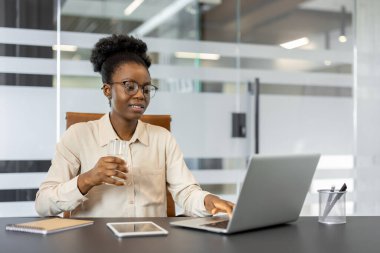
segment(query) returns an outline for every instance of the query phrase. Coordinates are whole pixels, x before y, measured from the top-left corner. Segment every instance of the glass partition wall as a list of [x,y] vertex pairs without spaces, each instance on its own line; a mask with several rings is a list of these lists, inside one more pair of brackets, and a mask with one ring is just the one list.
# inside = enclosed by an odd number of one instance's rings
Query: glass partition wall
[[[253,154],[321,153],[322,157],[302,212],[303,215],[317,215],[317,189],[348,184],[348,214],[356,214],[354,194],[356,183],[354,179],[353,60],[353,1],[312,0],[308,1],[221,0],[131,1],[120,0],[96,1],[88,0],[14,1],[0,0],[0,10],[5,10],[0,25],[0,104],[0,116],[4,119],[0,133],[0,216],[24,216],[36,215],[33,208],[34,194],[49,167],[56,141],[65,129],[65,115],[66,111],[108,113],[109,106],[100,89],[102,85],[100,76],[94,73],[89,60],[91,49],[98,39],[113,33],[132,34],[146,41],[153,63],[149,72],[160,88],[146,114],[170,114],[172,118],[172,132],[184,153],[187,164],[204,188],[235,202],[246,170],[247,160]],[[244,118],[233,132],[234,115]],[[34,19],[41,23],[33,24]]]
[[57,63],[51,46],[56,44],[56,5],[54,1],[10,1],[0,0],[0,115],[1,119],[0,130],[0,216],[26,216],[35,215],[33,201],[38,187],[50,165],[50,161],[54,153],[54,149],[57,137],[56,113],[57,91],[53,85],[53,81],[57,76]]

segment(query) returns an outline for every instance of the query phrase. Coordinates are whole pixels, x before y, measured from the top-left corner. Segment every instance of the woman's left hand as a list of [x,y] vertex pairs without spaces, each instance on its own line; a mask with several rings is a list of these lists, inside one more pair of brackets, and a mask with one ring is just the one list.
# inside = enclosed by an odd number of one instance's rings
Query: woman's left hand
[[232,215],[232,212],[235,205],[235,204],[229,201],[224,200],[214,195],[210,194],[208,194],[204,199],[204,204],[207,211],[213,215],[214,215],[219,212],[223,212],[228,214],[231,218]]

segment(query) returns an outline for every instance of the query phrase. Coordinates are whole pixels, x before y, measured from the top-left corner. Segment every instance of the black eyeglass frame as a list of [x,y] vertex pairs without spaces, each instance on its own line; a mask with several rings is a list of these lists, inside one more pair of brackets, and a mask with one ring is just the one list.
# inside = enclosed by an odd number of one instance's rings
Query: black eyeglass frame
[[[145,98],[148,98],[150,99],[154,97],[155,94],[158,89],[158,87],[150,83],[146,84],[140,86],[137,82],[130,80],[126,80],[118,82],[113,82],[107,83],[111,85],[116,84],[120,84],[123,86],[124,90],[128,95],[132,96],[137,94],[139,89],[141,89],[143,94]],[[133,90],[128,90],[127,84],[129,84],[132,83],[134,88]],[[146,91],[146,87],[149,87],[149,89],[147,90]]]

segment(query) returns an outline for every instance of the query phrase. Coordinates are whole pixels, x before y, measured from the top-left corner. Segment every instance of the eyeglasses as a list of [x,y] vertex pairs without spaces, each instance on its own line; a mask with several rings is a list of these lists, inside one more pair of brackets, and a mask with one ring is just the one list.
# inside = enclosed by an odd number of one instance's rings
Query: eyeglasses
[[155,94],[157,89],[159,88],[151,84],[146,84],[142,86],[141,86],[136,82],[128,80],[125,81],[108,83],[111,84],[119,84],[123,85],[124,89],[124,90],[127,94],[132,96],[137,94],[139,89],[139,87],[141,87],[142,92],[145,98],[150,98],[154,97]]

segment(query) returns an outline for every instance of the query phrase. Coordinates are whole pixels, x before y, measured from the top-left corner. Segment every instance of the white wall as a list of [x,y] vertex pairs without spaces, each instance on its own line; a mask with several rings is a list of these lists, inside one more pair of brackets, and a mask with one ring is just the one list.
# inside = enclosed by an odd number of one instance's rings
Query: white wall
[[354,90],[355,116],[355,134],[356,172],[357,190],[356,194],[357,204],[357,214],[364,215],[380,215],[380,203],[379,199],[380,191],[380,114],[379,110],[380,106],[380,76],[379,72],[380,62],[380,35],[379,30],[380,18],[379,14],[380,6],[380,1],[376,0],[357,0],[356,3],[357,16],[356,21],[356,35],[357,61],[355,65],[355,86]]

